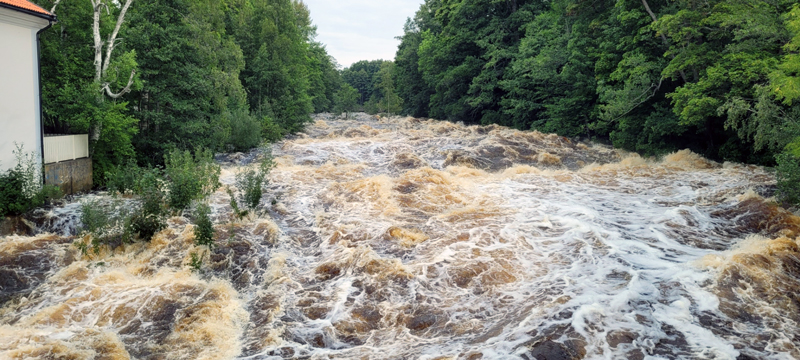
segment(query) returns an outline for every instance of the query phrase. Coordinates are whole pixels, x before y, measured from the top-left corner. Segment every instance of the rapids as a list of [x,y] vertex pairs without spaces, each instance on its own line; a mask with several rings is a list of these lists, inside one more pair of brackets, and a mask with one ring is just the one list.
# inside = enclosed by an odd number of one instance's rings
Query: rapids
[[[408,118],[379,119],[363,115],[352,121],[319,115],[306,132],[272,146],[276,161],[261,215],[233,220],[228,195],[221,189],[211,199],[219,246],[205,256],[203,270],[194,273],[188,265],[192,254],[204,251],[194,245],[190,220],[177,216],[150,243],[130,245],[83,258],[73,245],[78,227],[79,202],[39,214],[42,234],[32,237],[10,236],[0,240],[0,359],[688,359],[800,359],[800,219],[768,200],[776,181],[767,170],[754,166],[714,163],[685,150],[656,160],[537,132],[521,132],[497,126],[472,126]],[[254,153],[223,161],[222,183],[233,185],[235,172],[259,154]]]

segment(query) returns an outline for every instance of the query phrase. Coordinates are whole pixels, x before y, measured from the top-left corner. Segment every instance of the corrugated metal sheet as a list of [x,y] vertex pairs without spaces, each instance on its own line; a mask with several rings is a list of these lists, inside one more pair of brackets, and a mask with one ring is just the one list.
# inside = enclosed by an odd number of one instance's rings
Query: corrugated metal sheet
[[48,136],[44,138],[44,152],[45,164],[49,164],[89,157],[88,134],[80,135],[54,136]]

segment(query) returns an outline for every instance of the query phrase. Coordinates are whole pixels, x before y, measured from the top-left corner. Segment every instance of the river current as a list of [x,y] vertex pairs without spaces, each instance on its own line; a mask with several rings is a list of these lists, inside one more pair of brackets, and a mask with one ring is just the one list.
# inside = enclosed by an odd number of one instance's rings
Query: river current
[[[306,132],[272,146],[276,163],[260,213],[241,220],[233,218],[228,194],[222,189],[211,197],[218,247],[206,253],[201,271],[190,269],[191,254],[205,251],[193,244],[193,226],[187,218],[176,217],[149,243],[102,250],[99,255],[83,256],[74,248],[81,201],[38,213],[41,234],[32,237],[12,236],[0,239],[0,359],[717,359],[800,359],[800,219],[772,202],[775,178],[762,167],[712,162],[685,150],[657,160],[539,132],[522,132],[497,126],[472,126],[410,118],[379,119],[360,114],[355,121],[319,115]],[[255,153],[223,158],[222,182],[233,187],[235,174],[260,154]]]

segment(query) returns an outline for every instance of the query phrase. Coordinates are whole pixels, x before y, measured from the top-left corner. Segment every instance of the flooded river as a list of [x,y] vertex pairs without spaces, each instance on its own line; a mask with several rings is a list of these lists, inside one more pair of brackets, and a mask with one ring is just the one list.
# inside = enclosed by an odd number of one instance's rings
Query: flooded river
[[[73,245],[79,207],[77,203],[43,214],[43,233],[33,237],[9,236],[0,241],[0,359],[672,359],[798,359],[800,351],[800,219],[763,198],[774,192],[774,177],[761,167],[711,162],[685,150],[655,161],[596,145],[579,143],[554,135],[408,118],[377,119],[361,115],[359,120],[337,120],[320,115],[305,133],[272,146],[277,163],[259,216],[233,220],[228,195],[222,189],[211,197],[218,246],[205,257],[201,272],[188,267],[192,254],[203,250],[193,244],[193,227],[187,218],[175,217],[151,243],[131,245],[83,258]],[[253,154],[223,164],[222,183],[233,185],[235,173]]]

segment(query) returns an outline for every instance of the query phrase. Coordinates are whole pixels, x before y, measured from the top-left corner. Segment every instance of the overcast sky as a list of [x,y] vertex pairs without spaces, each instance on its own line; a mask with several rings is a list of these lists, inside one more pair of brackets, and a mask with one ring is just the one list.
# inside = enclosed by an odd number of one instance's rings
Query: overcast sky
[[318,26],[318,41],[326,45],[328,51],[344,68],[360,60],[374,60],[378,59],[393,60],[400,41],[393,39],[403,34],[403,27],[407,17],[413,17],[424,0],[303,0],[310,10],[313,23]]

